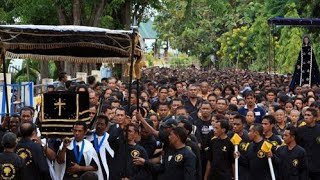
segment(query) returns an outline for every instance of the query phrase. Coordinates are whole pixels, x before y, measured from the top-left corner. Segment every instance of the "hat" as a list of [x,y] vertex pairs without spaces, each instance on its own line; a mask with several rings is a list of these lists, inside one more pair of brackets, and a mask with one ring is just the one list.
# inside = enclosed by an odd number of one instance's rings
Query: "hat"
[[162,123],[162,127],[167,128],[173,128],[177,127],[178,123],[175,119],[171,118],[169,119],[168,119],[164,122]]
[[176,118],[176,119],[178,123],[184,120],[188,120],[189,119],[184,116],[180,115],[179,114]]
[[16,144],[16,138],[17,138],[16,134],[12,133],[13,132],[9,132],[5,134],[2,139],[2,144],[4,147],[5,148],[13,148]]

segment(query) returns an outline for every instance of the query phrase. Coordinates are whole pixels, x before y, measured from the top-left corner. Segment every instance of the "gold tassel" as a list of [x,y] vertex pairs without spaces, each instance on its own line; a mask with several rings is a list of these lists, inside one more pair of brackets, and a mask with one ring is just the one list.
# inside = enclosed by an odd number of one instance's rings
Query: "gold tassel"
[[128,48],[123,48],[123,49],[118,47],[107,45],[94,43],[82,42],[74,42],[72,43],[38,43],[34,44],[28,43],[3,43],[4,47],[9,50],[12,49],[21,49],[25,50],[42,49],[49,49],[66,48],[75,47],[94,48],[108,50],[113,51],[125,56],[129,56],[130,54]]
[[33,59],[45,61],[51,61],[49,60],[58,61],[66,61],[76,63],[109,63],[124,64],[129,62],[128,58],[126,57],[109,57],[101,58],[89,57],[85,57],[65,56],[44,55],[34,54],[17,54],[7,51],[6,53],[6,57],[10,58],[21,59]]
[[123,76],[125,77],[129,77],[130,73],[130,63],[126,63],[125,65],[124,63],[124,71]]
[[134,65],[135,72],[135,76],[137,79],[141,79],[141,70],[143,66],[145,63],[143,63],[144,57],[142,53],[140,57],[139,56]]

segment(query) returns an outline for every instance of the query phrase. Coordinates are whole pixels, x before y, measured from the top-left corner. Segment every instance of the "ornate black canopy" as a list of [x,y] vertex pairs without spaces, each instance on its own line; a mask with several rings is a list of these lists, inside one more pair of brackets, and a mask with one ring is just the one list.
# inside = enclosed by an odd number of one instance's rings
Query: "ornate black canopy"
[[271,25],[282,25],[295,26],[320,27],[320,18],[290,18],[274,17],[276,18],[271,18],[268,20],[268,24]]
[[[130,60],[132,41],[130,36],[133,31],[111,30],[93,27],[79,26],[56,26],[34,25],[0,25],[0,47],[4,48],[6,52],[6,57],[11,58],[20,58],[24,59],[28,58],[40,60],[66,61],[80,63],[128,63]],[[135,49],[135,54],[140,52],[139,49]]]

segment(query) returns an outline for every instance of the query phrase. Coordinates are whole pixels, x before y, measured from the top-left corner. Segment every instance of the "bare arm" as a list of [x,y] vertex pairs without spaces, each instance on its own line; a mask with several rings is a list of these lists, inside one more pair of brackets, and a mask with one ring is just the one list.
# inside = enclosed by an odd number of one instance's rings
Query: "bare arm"
[[[40,138],[41,137],[39,137],[35,135],[32,137],[32,141],[34,141],[36,143],[40,144],[43,148],[43,150],[47,158],[52,161],[56,159],[56,154],[52,149],[47,146],[47,143],[45,143],[45,146],[42,142]],[[45,141],[47,142],[47,138]]]
[[98,167],[96,166],[91,165],[85,166],[80,166],[79,164],[72,162],[71,163],[72,165],[69,169],[68,167],[67,173],[70,174],[74,174],[80,172],[95,171],[99,170],[98,169]]
[[143,127],[147,129],[147,131],[153,133],[151,134],[157,137],[159,137],[159,131],[155,130],[152,126],[150,126],[142,116],[139,111],[138,113],[137,111],[136,116],[137,120],[143,125]]
[[45,147],[44,150],[46,155],[48,159],[52,161],[55,160],[57,155],[56,154],[51,148],[47,147]]
[[206,169],[204,177],[204,180],[208,180],[209,175],[211,168],[211,163],[208,159]]
[[65,163],[65,159],[67,147],[71,142],[71,141],[66,138],[63,140],[63,145],[62,149],[58,151],[58,153],[56,157],[57,162],[60,164]]

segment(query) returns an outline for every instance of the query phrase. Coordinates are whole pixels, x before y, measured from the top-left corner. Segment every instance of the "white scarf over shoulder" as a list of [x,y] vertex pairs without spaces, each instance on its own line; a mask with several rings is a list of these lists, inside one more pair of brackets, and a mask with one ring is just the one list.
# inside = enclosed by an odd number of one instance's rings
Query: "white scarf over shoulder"
[[[106,152],[106,151],[110,154],[113,159],[114,156],[114,152],[110,146],[108,142],[109,135],[110,134],[106,133],[106,136],[103,143],[102,143],[100,148],[99,151],[100,156],[102,163],[103,168],[104,168],[108,178],[107,180],[109,180],[109,170],[107,161]],[[93,141],[95,136],[91,135],[87,137],[88,142],[89,141]],[[97,135],[98,140],[98,144],[100,144],[102,137],[98,136]]]
[[[93,146],[89,140],[84,139],[84,144],[85,142],[83,153],[84,158],[86,166],[89,166],[92,159],[95,161],[98,167],[98,171],[95,171],[95,172],[98,176],[99,180],[104,178],[103,177],[103,176],[99,161],[98,156]],[[56,161],[55,164],[55,170],[56,176],[58,179],[59,180],[63,180],[66,168],[66,163],[60,164],[59,165]],[[71,144],[66,148],[69,150],[73,150],[73,143],[69,143]],[[77,146],[78,144],[80,148],[83,142],[77,142]],[[62,150],[63,144],[64,143],[62,143],[59,149],[60,150]],[[73,139],[72,140],[73,142]],[[65,158],[66,160],[66,157]]]

